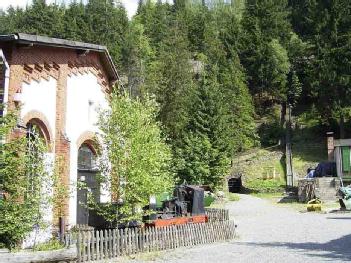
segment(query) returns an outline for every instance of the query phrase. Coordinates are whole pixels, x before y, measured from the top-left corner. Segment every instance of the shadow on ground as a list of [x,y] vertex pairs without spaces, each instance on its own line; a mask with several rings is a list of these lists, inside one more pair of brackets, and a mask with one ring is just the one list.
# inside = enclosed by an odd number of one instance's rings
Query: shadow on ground
[[303,254],[313,257],[322,257],[328,260],[336,260],[351,261],[351,235],[346,235],[342,237],[325,243],[315,243],[311,242],[301,243],[279,242],[260,243],[250,242],[245,244],[255,246],[259,246],[269,248],[269,247],[274,248],[280,247],[292,250],[303,252]]
[[294,203],[298,202],[298,199],[296,195],[287,195],[289,196],[285,196],[280,199],[279,199],[277,203],[283,203],[281,204],[288,203]]

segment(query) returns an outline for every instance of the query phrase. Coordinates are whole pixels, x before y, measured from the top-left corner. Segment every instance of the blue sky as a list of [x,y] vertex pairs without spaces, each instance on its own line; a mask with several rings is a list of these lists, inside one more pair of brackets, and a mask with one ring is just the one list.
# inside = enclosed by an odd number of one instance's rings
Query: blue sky
[[[0,0],[0,8],[6,9],[7,7],[11,5],[15,6],[19,6],[23,7],[27,4],[32,2],[32,0]],[[138,0],[121,0],[121,1],[125,6],[128,12],[129,16],[130,17],[135,14],[137,8]],[[69,0],[47,0],[47,3],[54,3],[52,2],[60,3],[64,2],[67,3],[71,1]]]

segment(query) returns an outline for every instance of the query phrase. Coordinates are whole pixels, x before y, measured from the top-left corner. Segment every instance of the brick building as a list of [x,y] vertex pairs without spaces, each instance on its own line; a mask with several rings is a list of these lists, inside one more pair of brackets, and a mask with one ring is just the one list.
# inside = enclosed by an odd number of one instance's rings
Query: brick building
[[[78,180],[85,180],[89,183],[94,175],[94,165],[93,161],[96,150],[92,142],[98,129],[96,125],[98,109],[108,107],[108,95],[118,78],[117,71],[106,48],[102,46],[59,39],[24,34],[0,35],[0,84],[1,90],[0,99],[10,107],[17,105],[21,107],[19,125],[28,132],[35,126],[48,145],[48,157],[54,161],[59,159],[64,164],[60,176],[61,183],[69,188],[70,195],[64,200],[61,209],[53,208],[49,215],[50,221],[56,224],[59,216],[65,219],[66,225],[72,226],[78,223],[87,223],[86,210],[79,205],[79,201],[84,201],[85,195],[76,190],[75,186]],[[110,197],[99,190],[95,189],[101,201]]]

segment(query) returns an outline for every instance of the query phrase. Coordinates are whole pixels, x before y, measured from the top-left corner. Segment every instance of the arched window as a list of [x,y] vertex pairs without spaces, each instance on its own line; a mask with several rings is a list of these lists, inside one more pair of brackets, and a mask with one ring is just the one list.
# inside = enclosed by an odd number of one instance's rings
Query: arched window
[[28,157],[27,161],[29,164],[29,168],[27,172],[28,181],[27,194],[33,193],[38,190],[39,185],[36,182],[36,178],[41,169],[43,169],[44,155],[43,149],[39,149],[39,143],[41,143],[39,140],[42,140],[42,143],[46,143],[46,139],[44,134],[41,128],[34,122],[28,122],[26,126],[27,150],[26,156]]
[[96,170],[96,156],[94,151],[87,144],[83,144],[79,149],[78,158],[78,170],[87,170],[91,171]]

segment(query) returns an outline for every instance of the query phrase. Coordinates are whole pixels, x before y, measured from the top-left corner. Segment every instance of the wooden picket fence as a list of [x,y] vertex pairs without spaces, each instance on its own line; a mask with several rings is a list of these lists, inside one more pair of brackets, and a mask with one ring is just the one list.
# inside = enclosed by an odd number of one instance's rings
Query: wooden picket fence
[[159,228],[152,227],[146,228],[137,228],[115,229],[96,231],[86,231],[78,232],[77,240],[78,262],[88,262],[96,260],[103,260],[145,252],[150,252],[193,246],[201,244],[206,244],[221,241],[232,240],[235,236],[235,225],[233,221],[222,221],[220,222],[213,222],[198,224],[177,225]]
[[227,221],[229,220],[229,210],[227,209],[209,208],[205,208],[205,212],[208,217],[208,221],[210,222]]

